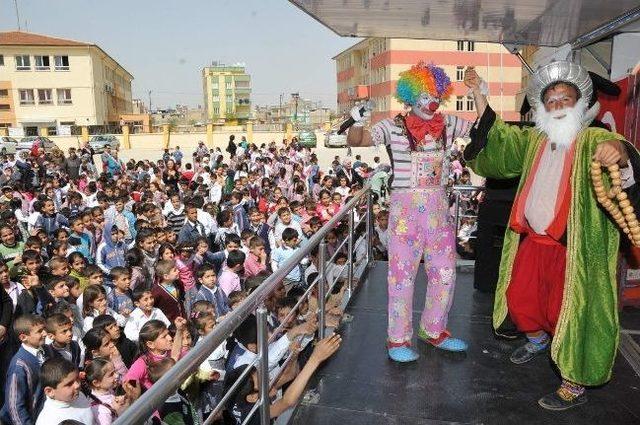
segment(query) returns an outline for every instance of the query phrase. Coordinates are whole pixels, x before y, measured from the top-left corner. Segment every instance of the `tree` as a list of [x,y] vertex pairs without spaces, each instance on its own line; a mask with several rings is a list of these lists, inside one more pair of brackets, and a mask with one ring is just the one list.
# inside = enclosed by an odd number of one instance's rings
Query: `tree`
[[175,117],[173,117],[168,120],[169,128],[169,129],[172,133],[176,128],[178,124],[178,119]]

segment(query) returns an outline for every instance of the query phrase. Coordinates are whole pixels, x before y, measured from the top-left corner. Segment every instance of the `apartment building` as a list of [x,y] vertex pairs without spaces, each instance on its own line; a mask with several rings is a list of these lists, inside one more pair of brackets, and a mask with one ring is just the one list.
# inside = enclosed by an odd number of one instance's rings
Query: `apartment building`
[[203,93],[207,119],[215,123],[245,122],[250,118],[251,112],[251,79],[243,64],[226,65],[213,62],[211,66],[205,67],[202,71]]
[[453,113],[463,118],[472,119],[476,117],[474,101],[463,82],[464,69],[468,66],[474,66],[480,75],[489,84],[489,100],[493,108],[506,120],[519,120],[520,105],[516,103],[516,94],[520,91],[522,76],[522,66],[518,59],[499,44],[464,41],[450,41],[383,38],[367,38],[335,56],[336,68],[338,113],[345,114],[356,104],[370,98],[376,102],[376,108],[372,113],[372,121],[376,122],[384,118],[393,117],[405,108],[394,96],[399,74],[420,61],[430,62],[442,67],[447,73],[453,83],[454,92],[449,101],[442,106],[441,111],[448,113]]
[[29,135],[41,134],[44,127],[52,135],[60,125],[94,126],[99,125],[118,125],[123,114],[132,114],[131,74],[96,44],[51,37],[20,31],[0,32],[0,127],[14,128],[14,132]]

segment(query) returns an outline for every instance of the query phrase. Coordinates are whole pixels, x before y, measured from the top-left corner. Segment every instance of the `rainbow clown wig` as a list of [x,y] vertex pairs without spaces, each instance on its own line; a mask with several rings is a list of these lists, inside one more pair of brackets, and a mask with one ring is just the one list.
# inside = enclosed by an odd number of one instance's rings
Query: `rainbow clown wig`
[[395,97],[401,102],[409,106],[414,105],[421,93],[427,93],[433,97],[446,101],[451,94],[453,90],[450,79],[442,68],[423,62],[419,62],[408,70],[401,73],[397,85]]

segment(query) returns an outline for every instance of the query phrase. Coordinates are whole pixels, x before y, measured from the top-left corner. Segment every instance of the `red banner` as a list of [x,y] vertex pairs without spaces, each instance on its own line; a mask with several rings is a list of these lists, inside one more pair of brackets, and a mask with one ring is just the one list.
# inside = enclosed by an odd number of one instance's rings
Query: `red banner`
[[[640,77],[636,68],[635,73],[615,83],[622,89],[619,98],[603,95],[598,96],[601,107],[597,118],[609,126],[611,130],[621,134],[636,147],[640,149],[640,130],[639,126],[640,110]],[[629,305],[640,306],[640,248],[631,248],[622,254],[623,258],[621,262],[619,271],[620,293],[619,301],[621,306]]]

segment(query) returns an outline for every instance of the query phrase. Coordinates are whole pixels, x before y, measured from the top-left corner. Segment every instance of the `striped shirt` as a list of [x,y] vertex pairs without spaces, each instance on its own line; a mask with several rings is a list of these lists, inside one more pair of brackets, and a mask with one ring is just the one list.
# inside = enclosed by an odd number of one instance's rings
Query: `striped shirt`
[[[412,185],[412,156],[415,164],[415,153],[410,152],[409,140],[405,132],[404,124],[399,116],[393,119],[385,119],[375,124],[371,129],[372,140],[375,145],[386,145],[390,151],[392,161],[393,173],[392,189],[406,189],[415,187],[415,181]],[[436,159],[442,163],[442,168],[438,167],[440,179],[440,185],[445,186],[449,175],[450,161],[450,151],[456,138],[467,137],[474,123],[451,115],[445,115],[445,126],[446,130],[438,140],[433,139],[428,133],[425,137],[425,143],[420,145],[421,152],[430,153],[429,160]],[[437,151],[442,153],[438,159]],[[442,148],[443,138],[445,149]]]
[[181,208],[180,212],[170,211],[166,216],[168,226],[169,226],[174,233],[179,233],[184,224],[186,219],[186,215],[185,211]]

